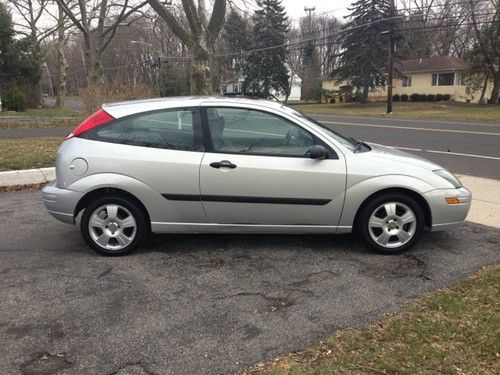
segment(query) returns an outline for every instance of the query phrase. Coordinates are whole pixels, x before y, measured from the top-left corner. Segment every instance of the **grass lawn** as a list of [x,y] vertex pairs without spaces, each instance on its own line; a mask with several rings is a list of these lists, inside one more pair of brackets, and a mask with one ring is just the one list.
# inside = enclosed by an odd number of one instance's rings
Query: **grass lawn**
[[500,368],[500,301],[499,297],[500,277],[500,267],[480,270],[471,278],[429,295],[404,307],[402,312],[382,319],[361,329],[350,329],[337,332],[315,347],[287,356],[242,372],[240,374],[287,374],[291,375],[310,374],[324,375],[331,374],[500,374]]
[[[393,114],[388,116],[397,118],[416,119],[423,119],[447,121],[475,122],[486,123],[500,123],[500,105],[480,105],[460,103],[409,103],[395,102],[393,108]],[[378,117],[385,116],[386,103],[370,103],[366,104],[352,103],[344,104],[303,104],[291,105],[295,108],[306,113],[313,114],[348,115],[359,116],[374,116]]]
[[29,109],[24,112],[0,112],[0,129],[5,128],[31,128],[35,127],[39,128],[56,127],[74,127],[83,120],[84,115],[79,112],[66,108],[38,108],[36,109]]
[[38,168],[54,166],[55,156],[57,150],[62,140],[60,137],[41,137],[39,138],[7,139],[0,139],[0,171]]
[[69,117],[74,117],[78,118],[82,116],[80,112],[64,107],[65,108],[44,108],[28,109],[24,112],[4,111],[0,112],[0,118],[11,117],[37,117],[46,118]]

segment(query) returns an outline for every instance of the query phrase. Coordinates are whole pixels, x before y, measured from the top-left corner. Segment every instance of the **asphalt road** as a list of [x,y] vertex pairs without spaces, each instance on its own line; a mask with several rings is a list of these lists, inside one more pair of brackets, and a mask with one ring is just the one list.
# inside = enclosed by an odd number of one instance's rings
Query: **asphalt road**
[[242,367],[305,347],[337,329],[359,326],[397,309],[403,304],[432,290],[465,277],[479,267],[500,262],[500,231],[470,223],[452,231],[426,234],[418,247],[405,255],[381,256],[366,252],[353,236],[177,235],[157,236],[138,252],[130,256],[118,258],[100,257],[86,248],[76,227],[60,223],[50,217],[42,206],[39,191],[20,191],[0,194],[0,374],[52,374],[59,370],[61,374],[220,374],[233,373]]
[[445,122],[422,120],[411,120],[346,116],[316,115],[315,118],[346,136],[365,141],[393,146],[418,155],[433,161],[457,173],[496,179],[500,179],[500,118],[498,124],[490,124]]
[[[500,118],[498,124],[462,123],[432,121],[424,120],[411,120],[346,116],[316,115],[315,118],[343,134],[361,140],[378,143],[401,148],[407,151],[434,161],[456,173],[465,174],[496,179],[500,179]],[[47,136],[65,136],[73,129],[40,129],[27,129],[0,129],[0,138],[17,138]]]

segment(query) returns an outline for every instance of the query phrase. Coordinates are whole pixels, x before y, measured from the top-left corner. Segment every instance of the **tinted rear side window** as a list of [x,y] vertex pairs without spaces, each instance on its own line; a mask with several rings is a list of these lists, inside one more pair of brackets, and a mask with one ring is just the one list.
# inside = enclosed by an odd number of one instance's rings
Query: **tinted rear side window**
[[203,140],[201,126],[201,118],[199,108],[177,108],[134,115],[118,119],[109,124],[91,130],[83,135],[84,137],[93,140],[139,146],[157,148],[190,151],[203,151]]

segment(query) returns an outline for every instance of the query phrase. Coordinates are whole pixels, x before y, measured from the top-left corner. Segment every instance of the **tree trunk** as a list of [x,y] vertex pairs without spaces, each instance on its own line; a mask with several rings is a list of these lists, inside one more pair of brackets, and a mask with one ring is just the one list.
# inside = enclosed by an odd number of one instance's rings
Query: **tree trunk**
[[480,97],[478,103],[479,104],[485,104],[485,96],[487,87],[489,80],[489,79],[488,75],[485,75],[484,81]]
[[59,80],[57,90],[56,102],[55,107],[63,107],[65,104],[66,91],[67,83],[67,61],[63,49],[63,45],[58,51],[58,72]]
[[189,74],[190,92],[193,95],[209,95],[213,94],[211,81],[210,66],[209,56],[206,49],[198,42],[193,47],[193,56],[191,61]]
[[362,103],[368,103],[369,86],[368,82],[367,84],[366,82],[363,89],[363,94]]
[[95,42],[91,41],[92,35],[84,35],[84,64],[86,71],[86,84],[97,83],[101,77],[102,71],[102,66],[101,61],[102,57],[102,53],[99,52],[98,47]]
[[496,71],[494,82],[494,84],[489,102],[491,104],[499,104],[500,81],[500,71]]
[[56,102],[55,106],[59,108],[64,106],[65,104],[67,77],[66,71],[67,69],[67,62],[64,50],[65,45],[64,26],[64,14],[60,4],[58,4],[58,35],[57,46],[58,68],[58,84],[57,91]]

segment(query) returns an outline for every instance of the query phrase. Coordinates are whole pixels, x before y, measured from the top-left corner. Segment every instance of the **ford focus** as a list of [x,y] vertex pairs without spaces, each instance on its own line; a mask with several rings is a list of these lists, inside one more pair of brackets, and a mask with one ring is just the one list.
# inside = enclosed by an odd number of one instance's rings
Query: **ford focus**
[[233,98],[184,97],[108,104],[81,123],[61,144],[56,157],[56,179],[42,189],[43,200],[50,214],[62,222],[74,224],[78,221],[83,238],[92,249],[103,255],[123,255],[135,250],[148,233],[341,233],[356,232],[370,248],[380,253],[393,254],[407,250],[417,243],[426,228],[433,231],[451,228],[464,222],[471,203],[471,194],[452,173],[434,163],[387,146],[347,138],[302,113],[276,102]]

